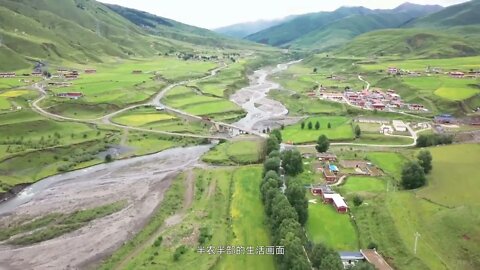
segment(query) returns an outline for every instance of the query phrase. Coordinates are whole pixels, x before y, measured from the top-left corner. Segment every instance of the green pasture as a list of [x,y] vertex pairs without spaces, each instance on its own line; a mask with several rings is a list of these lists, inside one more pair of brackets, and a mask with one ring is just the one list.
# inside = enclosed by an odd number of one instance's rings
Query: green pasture
[[[338,213],[333,205],[323,203],[320,197],[314,197],[318,200],[316,204],[310,203],[308,207],[308,214],[309,214],[307,222],[305,226],[308,238],[315,243],[323,243],[337,250],[342,251],[358,250],[358,237],[349,215]],[[310,199],[314,198],[312,195]]]
[[459,145],[436,147],[429,149],[433,157],[433,170],[431,174],[428,178],[428,186],[422,189],[418,192],[418,196],[450,206],[460,207],[463,205],[475,205],[480,204],[480,200],[477,192],[480,185],[480,172],[478,167],[480,159],[480,144],[465,144]]
[[289,115],[297,115],[302,116],[308,114],[308,115],[317,114],[339,114],[345,112],[345,105],[339,103],[324,101],[319,99],[315,97],[312,98],[305,95],[296,94],[292,94],[291,92],[283,90],[273,90],[269,92],[269,96],[275,100],[279,101],[286,106],[289,111]]
[[214,97],[200,95],[196,94],[191,88],[181,86],[173,88],[164,98],[163,102],[167,105],[186,112],[195,115],[201,115],[199,116],[214,114],[232,112],[243,112],[241,108],[237,105],[232,102],[225,99]]
[[[262,168],[258,166],[253,167],[243,167],[235,171],[233,175],[233,193],[230,208],[233,235],[235,236],[230,243],[230,245],[237,246],[251,246],[253,247],[270,245],[269,229],[266,225],[266,219],[260,197],[259,185],[261,180]],[[213,269],[275,269],[275,264],[273,256],[259,255],[241,255],[233,256],[225,255],[221,257],[218,265]]]
[[407,161],[405,157],[402,154],[393,152],[367,152],[367,158],[374,164],[398,181],[400,180],[401,176],[401,172],[403,164]]
[[429,91],[438,96],[445,99],[453,101],[460,100],[464,100],[469,98],[475,95],[480,93],[480,80],[478,79],[452,78],[446,75],[434,75],[436,76],[424,77],[405,77],[401,80],[408,85],[422,91]]
[[[305,124],[305,128],[301,130],[301,122],[287,127],[282,131],[283,140],[286,142],[290,142],[298,144],[303,143],[315,142],[321,134],[325,135],[331,140],[352,140],[354,136],[350,118],[338,116],[327,116],[321,117],[317,116],[315,117],[310,117],[304,120]],[[318,120],[320,124],[320,129],[318,130],[315,129],[315,124]],[[311,122],[313,127],[310,131],[308,128],[308,123]],[[332,124],[331,125],[331,129],[328,128],[328,123]]]
[[433,59],[418,59],[406,60],[384,61],[378,63],[370,64],[361,64],[362,69],[370,71],[386,70],[389,67],[396,67],[402,69],[413,71],[423,71],[429,66],[433,68],[436,67],[443,69],[445,71],[456,69],[459,69],[467,71],[471,69],[477,70],[480,69],[480,56],[474,56],[472,57],[459,57],[455,58]]
[[261,160],[263,152],[263,141],[255,140],[237,140],[223,143],[216,146],[202,157],[202,161],[213,164],[231,165],[238,164],[250,164],[257,163]]
[[245,68],[246,60],[240,60],[235,63],[231,64],[226,68],[219,71],[216,76],[206,80],[202,80],[192,85],[199,89],[202,93],[211,95],[219,97],[225,97],[244,86],[247,85],[247,81]]
[[355,176],[351,176],[346,179],[346,183],[339,188],[342,194],[347,195],[358,193],[376,193],[381,192],[386,190],[385,182],[379,178],[369,177]]
[[[180,211],[183,207],[183,201],[187,188],[186,184],[188,173],[177,179],[173,186],[168,192],[165,200],[155,216],[154,222],[149,224],[136,238],[133,243],[140,243],[150,240],[153,244],[147,246],[132,260],[126,265],[125,269],[184,269],[188,268],[203,269],[210,269],[220,257],[217,255],[200,254],[196,252],[199,243],[198,237],[200,228],[204,228],[210,236],[203,245],[219,246],[228,244],[228,237],[229,226],[227,220],[229,209],[229,202],[231,195],[230,185],[232,180],[231,175],[233,171],[229,169],[208,170],[194,170],[194,198],[190,207],[184,210],[186,215],[179,224],[165,229],[161,236],[163,240],[156,244],[151,239],[152,235],[155,231],[154,225],[158,228],[162,225],[162,221]],[[185,246],[186,252],[176,262],[173,258],[173,254],[179,246]],[[126,255],[131,247],[125,246],[116,253]],[[113,265],[100,269],[114,269]],[[119,261],[124,257],[118,256]]]
[[365,133],[367,134],[362,134],[360,138],[359,139],[355,139],[354,143],[366,144],[383,145],[408,145],[413,143],[414,142],[413,138],[402,137],[386,136],[382,134],[381,134]]

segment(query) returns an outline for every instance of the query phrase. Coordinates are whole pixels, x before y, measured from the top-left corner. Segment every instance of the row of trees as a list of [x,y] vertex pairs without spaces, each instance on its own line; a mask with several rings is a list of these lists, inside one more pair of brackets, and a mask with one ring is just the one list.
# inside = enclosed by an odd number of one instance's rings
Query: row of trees
[[[303,165],[300,154],[296,151],[287,151],[282,154],[279,152],[281,139],[277,137],[277,133],[272,132],[271,136],[267,140],[267,158],[264,163],[264,176],[260,188],[268,223],[270,226],[273,244],[277,246],[283,246],[285,249],[285,255],[278,255],[276,258],[278,263],[279,269],[288,269],[307,270],[312,269],[304,250],[304,246],[307,240],[303,231],[301,222],[305,222],[307,218],[307,211],[298,211],[301,207],[303,200],[296,200],[302,196],[297,184],[287,187],[286,194],[283,194],[280,189],[283,185],[283,180],[279,174],[283,158],[284,165],[293,161],[293,165],[285,166],[285,173],[294,174],[303,171]],[[295,204],[289,202],[289,196]],[[302,213],[299,216],[298,212]]]
[[421,150],[417,156],[417,160],[409,162],[405,164],[402,170],[402,180],[401,185],[406,189],[415,189],[424,186],[426,183],[426,175],[433,169],[432,162],[432,157],[431,153],[427,150]]
[[[302,121],[301,126],[302,131],[306,127],[310,130],[312,130],[314,127],[317,131],[318,130],[321,128],[321,125],[319,121],[316,121],[314,126],[310,120],[307,125],[304,121],[303,123]],[[331,123],[328,123],[327,126],[328,129],[331,129],[332,127]]]
[[[339,256],[336,251],[321,244],[312,244],[308,241],[304,232],[303,227],[307,221],[308,217],[308,201],[306,197],[306,190],[301,180],[294,177],[304,171],[301,153],[297,150],[287,150],[281,153],[279,150],[282,139],[280,132],[273,131],[270,137],[267,141],[267,158],[264,163],[264,177],[260,187],[261,191],[262,199],[272,234],[273,244],[279,246],[285,246],[285,255],[276,257],[280,269],[285,269],[309,270],[313,267],[316,269],[322,269],[339,270],[343,269],[343,265]],[[284,195],[280,189],[284,184],[282,177],[278,174],[281,172],[288,176],[287,186]],[[359,268],[357,269],[373,270],[373,268]],[[324,137],[328,143],[328,139]]]
[[452,144],[453,142],[453,137],[452,135],[440,134],[423,134],[418,137],[416,145],[418,147],[426,147],[440,145],[445,145]]

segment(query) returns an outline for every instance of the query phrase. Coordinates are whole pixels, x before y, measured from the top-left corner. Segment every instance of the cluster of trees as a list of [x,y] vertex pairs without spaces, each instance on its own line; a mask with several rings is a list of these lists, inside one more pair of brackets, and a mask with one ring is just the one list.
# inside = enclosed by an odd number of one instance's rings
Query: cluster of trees
[[406,189],[415,189],[424,186],[426,183],[426,175],[433,169],[432,162],[432,157],[431,153],[427,150],[421,150],[417,156],[417,160],[409,162],[405,164],[402,170],[402,180],[401,185]]
[[[311,129],[315,128],[315,130],[319,130],[321,127],[321,125],[319,121],[316,121],[314,126],[310,120],[307,124],[304,122],[301,123],[301,129],[304,130],[306,126],[309,130],[313,130]],[[327,128],[330,129],[332,128],[332,126],[330,122],[327,124]]]
[[418,147],[426,147],[440,145],[445,145],[452,144],[453,142],[453,137],[452,135],[442,134],[423,134],[418,137],[416,145]]
[[[278,132],[272,132],[270,137],[267,141],[267,157],[264,163],[263,179],[260,187],[262,199],[264,205],[268,223],[271,229],[273,245],[285,247],[285,255],[280,255],[276,257],[280,269],[284,269],[311,270],[312,268],[321,269],[339,270],[343,269],[343,265],[337,252],[321,244],[311,245],[305,235],[303,227],[307,221],[308,217],[308,201],[306,197],[306,190],[302,182],[294,177],[303,172],[303,166],[302,157],[298,150],[287,150],[281,153],[279,152],[280,147],[281,137]],[[282,193],[281,188],[284,184],[284,176],[279,173],[284,173],[288,178],[286,185],[285,193]],[[374,268],[359,268],[357,269],[372,270]],[[327,142],[327,150],[329,145],[328,139],[324,136]]]

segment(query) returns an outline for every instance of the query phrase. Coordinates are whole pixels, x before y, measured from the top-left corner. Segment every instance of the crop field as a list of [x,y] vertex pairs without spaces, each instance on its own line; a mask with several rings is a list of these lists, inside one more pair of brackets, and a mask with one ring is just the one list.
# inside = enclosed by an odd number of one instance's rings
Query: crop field
[[[354,250],[358,250],[358,238],[354,227],[350,219],[349,215],[337,213],[333,205],[327,204],[323,204],[320,197],[315,197],[317,200],[317,204],[309,203],[308,210],[308,214],[309,214],[307,222],[305,226],[308,238],[315,243],[323,243],[339,251]],[[315,198],[312,195],[309,199]]]
[[[51,89],[54,93],[67,92],[82,92],[85,96],[76,103],[108,103],[122,105],[143,101],[147,99],[166,85],[170,81],[180,81],[189,78],[197,78],[206,75],[208,71],[216,67],[216,64],[212,62],[194,61],[184,61],[176,58],[160,57],[156,59],[147,61],[143,60],[133,60],[124,62],[119,65],[101,65],[97,67],[97,73],[93,74],[81,74],[79,79],[72,81],[73,86],[69,87],[52,87]],[[132,74],[133,69],[143,72],[139,74]]]
[[29,83],[22,82],[20,78],[16,77],[17,78],[0,78],[0,90],[13,88],[28,85],[26,84],[32,83],[38,80],[39,79],[30,78],[26,78],[27,81],[29,81]]
[[121,116],[116,119],[117,122],[124,125],[133,126],[142,126],[149,123],[175,119],[176,117],[168,114],[162,113],[141,113],[143,114],[131,115],[127,115]]
[[[232,221],[232,229],[234,237],[230,244],[234,246],[251,246],[253,247],[270,245],[270,239],[262,203],[260,197],[260,192],[259,188],[262,170],[258,165],[254,167],[243,167],[234,171],[233,178],[234,183],[233,188],[234,190],[231,203],[230,210]],[[237,269],[241,270],[246,269],[275,269],[275,264],[273,256],[257,255],[256,256],[248,255],[232,256],[224,255],[220,260],[218,265],[213,269]]]
[[[291,142],[297,144],[313,142],[316,142],[319,136],[323,134],[327,136],[331,140],[352,140],[354,136],[352,127],[350,119],[345,117],[334,117],[327,116],[323,117],[311,117],[305,120],[305,128],[301,130],[301,123],[286,127],[282,132],[283,140],[286,142]],[[320,129],[318,130],[315,129],[315,125],[317,121],[320,123]],[[313,128],[308,130],[308,122],[312,123]],[[327,128],[330,122],[331,128]]]
[[24,90],[10,90],[12,91],[8,91],[0,92],[0,110],[7,110],[11,109],[12,105],[12,101],[16,98],[17,98],[28,95],[33,93],[32,91]]
[[403,82],[410,86],[418,89],[421,91],[429,91],[442,98],[453,101],[460,100],[464,100],[469,98],[479,93],[480,93],[480,79],[466,79],[452,78],[447,76],[441,75],[443,76],[419,77],[408,77],[402,78]]
[[166,105],[176,108],[191,114],[201,116],[215,114],[232,112],[236,112],[243,113],[242,109],[237,105],[230,101],[220,98],[198,95],[191,88],[180,86],[171,90],[166,96],[163,100]]
[[225,97],[244,86],[247,85],[247,79],[245,73],[245,68],[246,60],[241,60],[229,65],[229,67],[218,72],[216,76],[210,79],[200,81],[193,85],[194,86],[199,88],[202,93],[211,95],[219,97]]
[[408,70],[424,71],[426,67],[437,67],[445,70],[460,69],[465,69],[466,71],[472,69],[480,69],[480,56],[475,56],[473,57],[461,57],[457,58],[437,59],[426,59],[410,60],[390,61],[386,61],[374,64],[362,64],[361,67],[366,70],[371,71],[385,70],[389,67],[395,67]]
[[258,140],[238,140],[236,141],[226,142],[216,146],[202,157],[203,161],[208,163],[215,164],[231,165],[238,164],[250,164],[257,163],[261,160],[263,152],[263,142]]

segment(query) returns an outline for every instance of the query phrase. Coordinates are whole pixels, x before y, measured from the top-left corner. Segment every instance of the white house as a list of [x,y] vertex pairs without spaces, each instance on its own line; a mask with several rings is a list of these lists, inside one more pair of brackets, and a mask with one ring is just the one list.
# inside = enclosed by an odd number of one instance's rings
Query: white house
[[399,120],[393,120],[392,123],[395,131],[400,132],[405,132],[407,131],[407,127],[405,123],[403,121]]

